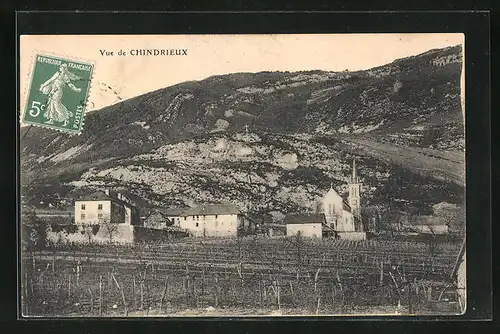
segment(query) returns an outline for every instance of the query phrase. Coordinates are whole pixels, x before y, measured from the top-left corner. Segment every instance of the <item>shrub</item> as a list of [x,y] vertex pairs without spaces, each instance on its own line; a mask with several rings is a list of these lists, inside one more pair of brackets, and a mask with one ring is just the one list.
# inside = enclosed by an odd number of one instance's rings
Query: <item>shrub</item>
[[34,212],[31,212],[23,218],[22,240],[23,240],[24,247],[31,250],[35,249],[40,250],[45,248],[47,244],[47,230],[49,229],[49,225],[45,222],[38,218]]

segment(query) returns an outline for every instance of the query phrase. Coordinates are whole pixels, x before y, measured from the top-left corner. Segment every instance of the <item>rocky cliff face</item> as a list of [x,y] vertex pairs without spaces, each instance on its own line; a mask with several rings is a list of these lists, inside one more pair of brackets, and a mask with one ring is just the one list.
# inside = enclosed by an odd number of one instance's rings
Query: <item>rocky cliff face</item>
[[111,187],[128,194],[141,205],[187,206],[196,202],[230,202],[249,210],[266,210],[278,216],[292,210],[315,210],[315,200],[333,184],[343,194],[353,158],[357,159],[363,184],[363,200],[366,205],[378,205],[403,208],[410,204],[424,211],[438,202],[445,201],[461,204],[464,197],[464,129],[460,98],[461,48],[453,47],[429,52],[366,71],[350,72],[281,72],[239,73],[213,77],[197,82],[187,82],[139,96],[86,115],[85,130],[81,136],[71,136],[45,129],[35,128],[21,130],[21,161],[23,200],[32,205],[52,203],[57,206],[71,203],[72,199],[96,188]]

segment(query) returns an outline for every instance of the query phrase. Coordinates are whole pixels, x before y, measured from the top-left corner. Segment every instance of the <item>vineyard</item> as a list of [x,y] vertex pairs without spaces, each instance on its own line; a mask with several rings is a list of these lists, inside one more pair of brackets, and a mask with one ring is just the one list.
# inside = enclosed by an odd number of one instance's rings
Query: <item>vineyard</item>
[[43,249],[23,251],[22,304],[23,316],[167,316],[196,315],[210,316],[239,315],[331,315],[370,313],[387,314],[406,314],[459,313],[453,284],[449,278],[460,244],[450,243],[433,243],[380,240],[349,241],[345,240],[307,240],[299,237],[289,238],[269,238],[252,236],[238,239],[201,239],[191,238],[168,242],[127,246],[90,244],[77,246],[65,244]]

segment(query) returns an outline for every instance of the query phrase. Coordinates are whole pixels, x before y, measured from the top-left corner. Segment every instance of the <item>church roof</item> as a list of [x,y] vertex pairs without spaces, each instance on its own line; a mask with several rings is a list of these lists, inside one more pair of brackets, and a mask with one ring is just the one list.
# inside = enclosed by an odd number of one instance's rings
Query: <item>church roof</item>
[[329,191],[325,194],[323,198],[325,198],[329,196],[341,197],[342,199],[343,206],[343,210],[350,212],[351,212],[351,208],[347,201],[340,196],[333,188],[332,186]]
[[343,200],[343,210],[350,212],[351,212],[351,208],[349,204],[348,205],[347,201]]
[[333,189],[333,188],[332,186],[329,190],[324,196],[325,197],[332,195],[339,197],[341,196]]

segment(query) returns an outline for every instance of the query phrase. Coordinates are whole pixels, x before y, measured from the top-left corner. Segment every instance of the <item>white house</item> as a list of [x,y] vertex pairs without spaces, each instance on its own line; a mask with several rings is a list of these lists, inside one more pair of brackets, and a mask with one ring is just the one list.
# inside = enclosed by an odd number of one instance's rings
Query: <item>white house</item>
[[134,205],[128,202],[128,200],[121,194],[107,189],[104,191],[98,191],[75,201],[75,222],[78,224],[97,224],[107,222],[130,225],[134,225],[138,224],[138,215],[137,210]]
[[285,216],[284,222],[286,226],[286,236],[295,236],[299,234],[304,237],[312,237],[321,239],[323,234],[323,226],[326,222],[324,214],[291,214]]
[[236,237],[240,233],[248,229],[249,227],[249,222],[244,216],[234,205],[218,204],[211,205],[202,205],[188,209],[180,215],[179,227],[185,230],[194,236],[213,237]]

